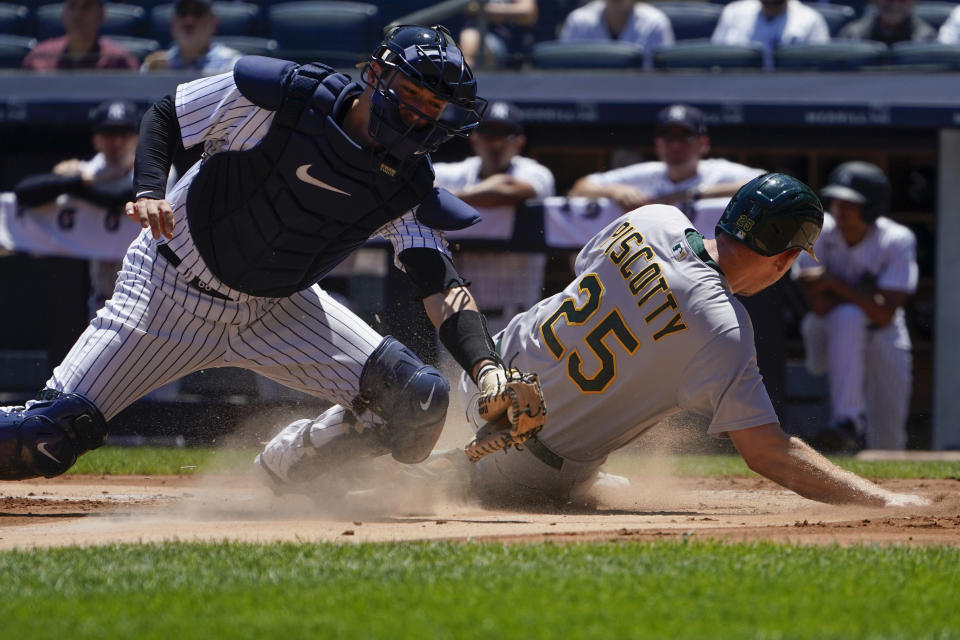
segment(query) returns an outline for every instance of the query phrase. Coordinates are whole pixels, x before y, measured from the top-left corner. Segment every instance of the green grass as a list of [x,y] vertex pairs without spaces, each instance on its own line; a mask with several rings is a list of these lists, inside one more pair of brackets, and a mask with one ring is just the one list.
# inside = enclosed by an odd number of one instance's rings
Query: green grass
[[[83,456],[68,473],[104,475],[158,475],[232,472],[248,470],[258,451],[253,449],[217,449],[201,447],[179,448],[147,447],[103,447]],[[860,475],[871,478],[960,478],[960,461],[945,462],[883,461],[862,461],[840,456],[831,458],[835,463]],[[684,476],[741,476],[754,475],[738,455],[690,455],[668,459],[670,472]],[[626,453],[613,455],[608,464],[609,470],[616,473],[637,474],[655,462],[662,469],[664,462],[639,455]]]
[[435,543],[344,545],[322,544],[190,544],[132,545],[0,553],[0,638],[137,638],[152,639],[271,638],[563,638],[951,638],[960,636],[959,548],[804,547],[769,544],[665,543],[498,545]]
[[106,446],[83,455],[68,472],[72,474],[119,475],[166,475],[227,472],[245,470],[249,468],[258,451],[251,449],[217,449],[206,447],[171,448],[163,447],[112,447]]

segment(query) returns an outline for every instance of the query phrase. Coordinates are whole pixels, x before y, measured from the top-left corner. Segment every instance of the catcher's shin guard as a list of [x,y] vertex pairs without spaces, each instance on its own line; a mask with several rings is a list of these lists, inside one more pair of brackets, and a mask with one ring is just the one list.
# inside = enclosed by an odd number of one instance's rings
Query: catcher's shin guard
[[107,432],[105,419],[97,407],[81,395],[71,393],[34,403],[25,410],[7,411],[0,412],[0,480],[19,480],[43,476],[48,478],[62,474],[74,464],[78,456],[102,445]]
[[439,438],[444,422],[449,401],[449,384],[436,368],[425,364],[409,349],[391,336],[386,336],[367,361],[360,378],[360,395],[355,403],[355,409],[368,408],[386,421],[381,430],[381,441],[397,461],[409,464],[421,462],[428,456]]

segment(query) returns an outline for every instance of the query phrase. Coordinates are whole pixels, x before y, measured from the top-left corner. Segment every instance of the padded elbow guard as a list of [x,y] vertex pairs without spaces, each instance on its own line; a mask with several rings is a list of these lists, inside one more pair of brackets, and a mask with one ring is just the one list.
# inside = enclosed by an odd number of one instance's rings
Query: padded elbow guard
[[27,410],[0,413],[0,480],[18,480],[43,476],[48,478],[62,474],[72,466],[80,455],[102,445],[106,434],[106,422],[100,410],[82,395],[72,393],[59,396],[55,399],[36,402]]
[[449,384],[436,368],[425,364],[409,349],[391,336],[386,336],[367,361],[360,378],[360,402],[386,421],[381,433],[382,443],[397,461],[409,464],[421,462],[427,457],[438,440],[443,427],[449,400]]

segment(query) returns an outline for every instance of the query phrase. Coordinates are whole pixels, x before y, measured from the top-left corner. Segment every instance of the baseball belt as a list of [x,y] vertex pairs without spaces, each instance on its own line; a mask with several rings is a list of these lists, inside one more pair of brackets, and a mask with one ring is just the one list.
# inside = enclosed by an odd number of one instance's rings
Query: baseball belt
[[[210,288],[197,277],[194,277],[187,285],[200,292],[215,298],[231,301],[235,300],[226,295]],[[177,267],[181,264],[182,260],[167,244],[159,244],[157,247],[158,254],[164,257],[172,266]]]
[[[561,470],[565,459],[550,450],[538,439],[536,435],[532,435],[522,446],[529,450],[535,457],[548,466],[557,470]],[[503,333],[501,332],[495,336],[495,351],[500,356],[503,337]]]
[[550,450],[533,434],[522,446],[526,448],[543,463],[559,471],[563,468],[564,459]]

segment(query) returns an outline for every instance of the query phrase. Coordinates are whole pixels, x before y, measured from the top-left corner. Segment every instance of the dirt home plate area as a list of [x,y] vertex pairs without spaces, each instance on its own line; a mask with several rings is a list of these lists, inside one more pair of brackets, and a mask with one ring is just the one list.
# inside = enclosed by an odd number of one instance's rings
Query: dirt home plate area
[[253,542],[368,542],[434,540],[530,541],[657,540],[689,538],[737,541],[769,540],[788,543],[839,544],[873,543],[934,544],[960,545],[960,482],[955,479],[880,480],[880,484],[893,490],[920,493],[935,501],[929,508],[869,509],[823,505],[804,499],[762,478],[688,478],[657,472],[631,477],[631,487],[608,494],[598,493],[593,505],[566,505],[523,510],[489,509],[471,501],[456,488],[428,478],[407,478],[401,482],[381,472],[379,486],[362,490],[333,488],[311,499],[301,496],[274,496],[247,473],[173,476],[66,476],[54,479],[0,484],[0,549],[153,542],[234,540]]

